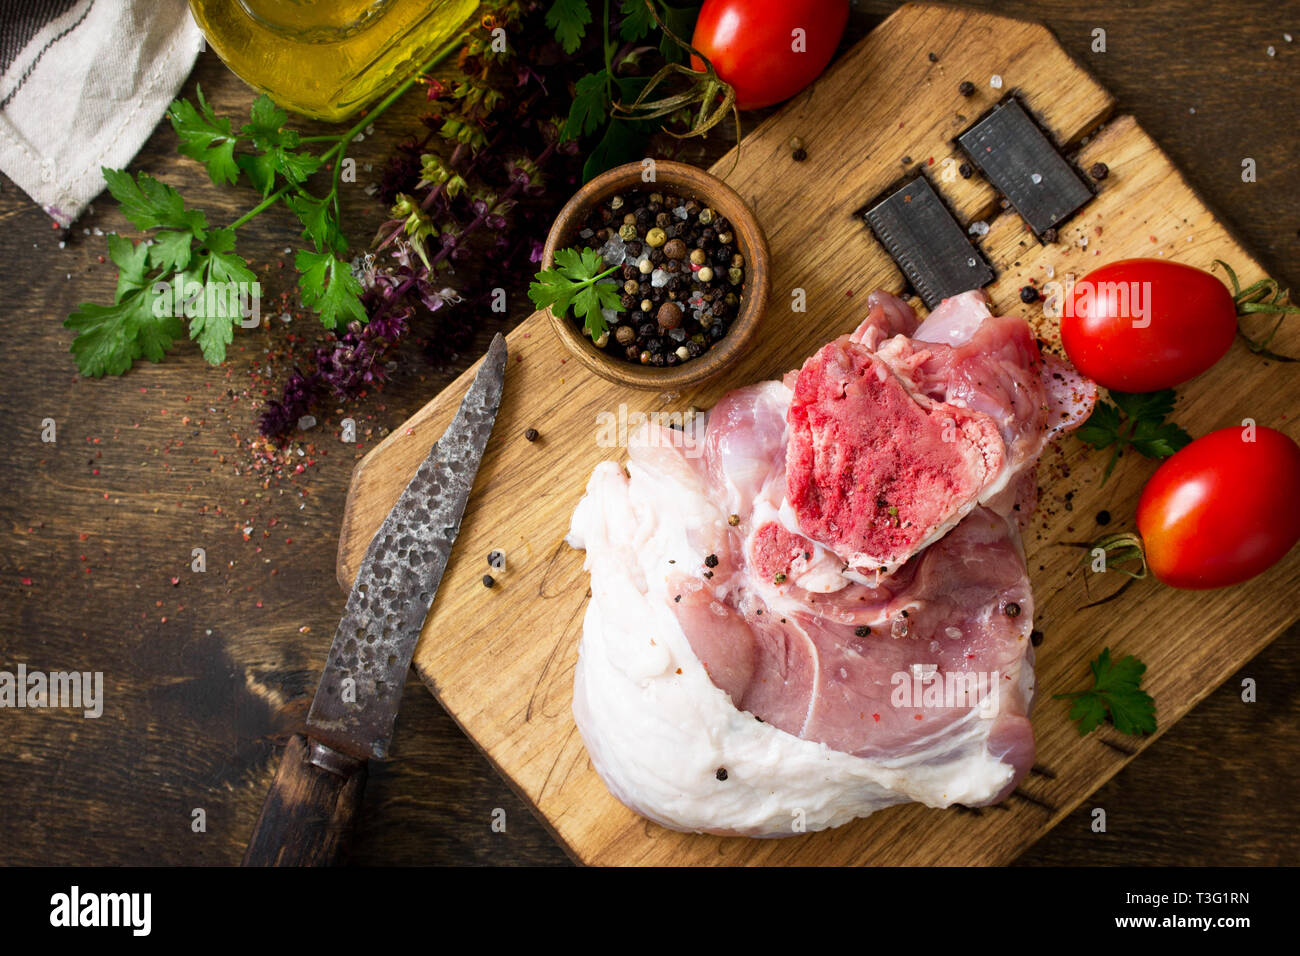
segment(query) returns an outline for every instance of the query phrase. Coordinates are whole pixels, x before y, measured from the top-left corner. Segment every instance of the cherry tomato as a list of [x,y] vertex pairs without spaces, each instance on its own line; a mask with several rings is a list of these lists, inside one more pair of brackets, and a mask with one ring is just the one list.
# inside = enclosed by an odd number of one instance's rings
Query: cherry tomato
[[1145,486],[1137,508],[1137,522],[1150,570],[1158,580],[1178,588],[1205,589],[1226,586],[1251,578],[1278,562],[1300,538],[1300,445],[1283,433],[1263,426],[1252,429],[1234,426],[1213,432],[1193,441],[1162,464]]
[[1152,392],[1176,386],[1211,368],[1229,349],[1237,330],[1237,312],[1231,293],[1218,278],[1197,268],[1159,259],[1131,259],[1111,263],[1084,276],[1064,297],[1060,336],[1068,357],[1079,371],[1106,388],[1127,392]]
[[[691,43],[710,60],[720,78],[734,87],[738,109],[754,109],[781,102],[807,87],[827,66],[843,33],[849,13],[848,0],[705,0],[696,23]],[[700,58],[692,56],[692,68],[700,72],[706,68]]]

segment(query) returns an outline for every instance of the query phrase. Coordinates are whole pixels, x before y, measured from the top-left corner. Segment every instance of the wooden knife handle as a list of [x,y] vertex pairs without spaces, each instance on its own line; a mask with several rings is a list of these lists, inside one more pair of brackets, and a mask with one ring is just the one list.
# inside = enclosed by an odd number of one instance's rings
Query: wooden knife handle
[[[365,764],[297,734],[288,741],[275,780],[264,804],[242,862],[243,866],[329,866],[341,862],[361,802],[368,771]],[[327,770],[311,761],[314,756],[334,769]]]

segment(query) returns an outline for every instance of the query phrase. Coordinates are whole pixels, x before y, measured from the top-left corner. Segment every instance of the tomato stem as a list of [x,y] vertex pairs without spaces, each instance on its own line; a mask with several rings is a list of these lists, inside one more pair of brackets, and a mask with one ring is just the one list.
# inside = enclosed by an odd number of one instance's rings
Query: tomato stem
[[[1139,535],[1133,532],[1115,532],[1101,537],[1093,542],[1088,553],[1084,555],[1081,563],[1087,563],[1096,557],[1096,552],[1099,548],[1103,553],[1105,570],[1114,569],[1134,579],[1142,579],[1148,575],[1148,567],[1142,541]],[[1129,562],[1137,562],[1136,570],[1116,565]]]
[[[693,118],[688,132],[680,134],[664,129],[672,136],[681,139],[705,134],[724,119],[729,111],[735,118],[738,150],[741,136],[740,119],[733,88],[719,77],[711,61],[692,45],[676,36],[660,16],[653,0],[644,0],[652,16],[667,37],[681,49],[699,58],[705,64],[705,72],[701,73],[684,64],[668,63],[652,76],[632,104],[613,103],[613,111],[635,120],[648,120],[667,116],[699,102],[699,111]],[[654,100],[649,99],[650,93],[673,75],[687,76],[690,84],[684,91]]]
[[[1224,260],[1215,260],[1216,264],[1223,267],[1231,283],[1233,299],[1238,319],[1238,333],[1252,352],[1277,361],[1294,362],[1300,359],[1275,353],[1269,347],[1288,314],[1300,314],[1300,308],[1290,302],[1290,291],[1282,288],[1276,280],[1266,277],[1243,289],[1234,270]],[[1248,335],[1241,325],[1241,319],[1258,314],[1278,316],[1277,322],[1263,339],[1257,340]]]

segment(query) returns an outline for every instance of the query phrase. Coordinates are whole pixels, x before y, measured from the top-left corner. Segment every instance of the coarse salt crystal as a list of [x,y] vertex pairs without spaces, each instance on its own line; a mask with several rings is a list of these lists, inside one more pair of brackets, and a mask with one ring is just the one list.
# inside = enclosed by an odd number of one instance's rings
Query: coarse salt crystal
[[990,86],[995,89],[1001,89],[1003,85],[1003,79],[1001,75],[993,74],[990,80]]
[[989,230],[989,226],[987,222],[983,221],[976,221],[969,226],[968,231],[971,235],[983,236],[988,234]]
[[291,322],[292,317],[290,313],[286,312],[282,312],[279,317],[282,322],[287,324],[287,323]]
[[305,431],[314,427],[317,423],[317,419],[311,415],[302,415],[298,421],[298,426],[299,430]]
[[1270,45],[1266,48],[1266,52],[1269,57],[1274,57],[1276,54],[1276,50],[1274,46]]
[[1030,178],[1032,183],[1036,185],[1042,183],[1042,176],[1037,173],[1033,173]]
[[1046,265],[1046,274],[1048,278],[1053,278],[1055,274],[1054,267],[1051,265]]
[[688,214],[684,204],[673,208],[673,214],[676,218],[684,220],[688,218]]
[[611,236],[599,252],[606,263],[612,266],[622,265],[626,257],[625,243],[619,236]]
[[657,288],[663,287],[668,282],[668,273],[661,269],[655,269],[651,274],[651,283],[652,287]]

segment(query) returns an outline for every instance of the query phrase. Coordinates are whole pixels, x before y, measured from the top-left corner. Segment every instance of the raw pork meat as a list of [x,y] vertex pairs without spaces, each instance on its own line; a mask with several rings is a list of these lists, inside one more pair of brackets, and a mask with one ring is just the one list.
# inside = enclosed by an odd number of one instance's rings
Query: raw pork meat
[[1086,418],[1095,390],[1062,363],[1044,360],[1024,320],[991,315],[981,292],[949,298],[919,326],[909,306],[890,295],[872,294],[867,319],[851,334],[828,344],[782,382],[764,382],[728,393],[710,413],[701,444],[651,423],[630,442],[627,474],[611,461],[597,467],[574,517],[570,542],[585,549],[593,584],[575,678],[574,716],[597,769],[614,794],[637,811],[672,828],[769,836],[833,826],[907,799],[938,807],[994,803],[1012,789],[1033,762],[1032,597],[1018,533],[1033,507],[1035,463],[1049,436]]

